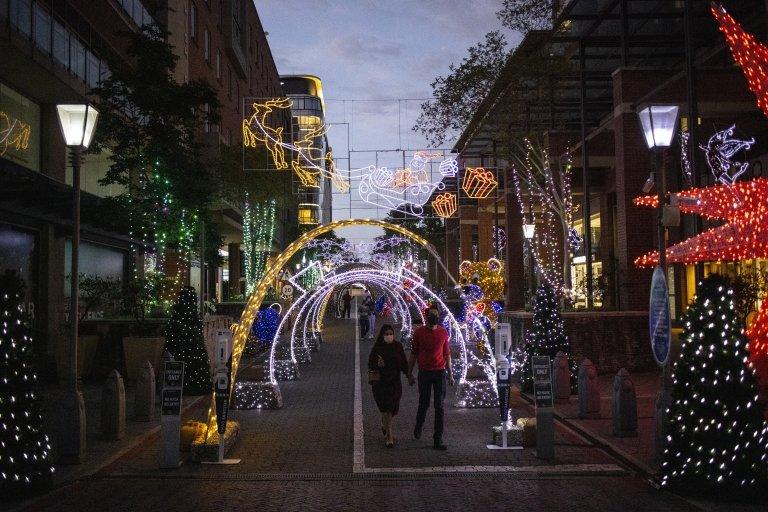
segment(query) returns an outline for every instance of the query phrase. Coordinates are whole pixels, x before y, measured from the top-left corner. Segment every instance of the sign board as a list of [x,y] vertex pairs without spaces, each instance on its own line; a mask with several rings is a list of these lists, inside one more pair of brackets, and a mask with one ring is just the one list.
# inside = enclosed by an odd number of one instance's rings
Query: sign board
[[669,296],[666,279],[662,268],[658,266],[654,269],[652,278],[649,307],[649,326],[651,345],[653,355],[658,365],[663,366],[667,363],[670,351],[671,329],[671,321],[669,303]]
[[184,363],[180,361],[169,361],[165,363],[163,375],[163,389],[168,388],[181,388],[183,385],[183,375]]
[[553,393],[551,373],[551,366],[549,356],[532,356],[532,365],[534,385],[534,391],[535,403],[537,408],[553,408]]
[[181,411],[182,394],[180,389],[163,389],[162,393],[161,414],[165,416],[170,415],[179,416]]
[[161,432],[160,467],[165,469],[178,468],[180,464],[179,460],[181,413],[183,391],[184,363],[180,361],[165,361],[162,380],[163,384],[161,395]]

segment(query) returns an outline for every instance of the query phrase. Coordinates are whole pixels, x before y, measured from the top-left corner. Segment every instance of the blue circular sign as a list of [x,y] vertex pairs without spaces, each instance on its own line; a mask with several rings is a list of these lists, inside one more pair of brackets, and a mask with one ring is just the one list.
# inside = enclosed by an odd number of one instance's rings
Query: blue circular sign
[[667,363],[670,351],[671,331],[671,322],[669,304],[669,296],[667,284],[663,269],[657,266],[654,270],[651,286],[649,309],[649,325],[651,345],[653,355],[658,365],[663,366]]

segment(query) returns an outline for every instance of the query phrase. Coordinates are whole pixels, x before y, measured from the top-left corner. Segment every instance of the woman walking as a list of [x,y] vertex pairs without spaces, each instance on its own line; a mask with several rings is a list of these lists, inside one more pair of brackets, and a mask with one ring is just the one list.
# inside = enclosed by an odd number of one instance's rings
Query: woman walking
[[385,437],[386,446],[391,449],[394,445],[393,428],[393,418],[397,415],[402,394],[402,388],[400,374],[407,372],[407,361],[402,344],[396,341],[394,329],[391,325],[384,324],[381,329],[370,354],[368,363],[369,373],[369,382],[372,386],[373,395],[379,410],[382,415],[382,432]]

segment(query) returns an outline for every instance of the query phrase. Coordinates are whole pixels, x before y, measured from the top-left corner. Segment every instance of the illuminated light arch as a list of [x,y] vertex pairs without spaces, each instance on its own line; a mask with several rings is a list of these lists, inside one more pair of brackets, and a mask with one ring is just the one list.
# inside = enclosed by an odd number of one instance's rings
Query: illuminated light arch
[[[372,226],[395,232],[407,237],[427,250],[441,266],[455,286],[456,281],[443,262],[435,248],[424,238],[401,226],[380,220],[372,219],[345,219],[318,226],[303,234],[290,244],[286,248],[281,254],[277,256],[273,264],[269,267],[249,298],[243,311],[240,322],[235,325],[233,331],[233,345],[231,359],[231,382],[236,382],[237,373],[247,339],[260,306],[270,286],[276,279],[283,268],[297,252],[303,248],[306,243],[325,233],[338,229],[354,226]],[[215,398],[213,396],[208,414],[206,439],[216,429]],[[234,387],[230,386],[230,401]]]
[[[288,338],[289,345],[287,349],[280,343],[278,334],[273,337],[270,358],[270,382],[274,383],[277,372],[277,380],[293,380],[299,378],[298,363],[305,363],[312,362],[309,353],[312,347],[307,344],[307,323],[312,312],[307,313],[307,308],[312,308],[318,302],[316,297],[332,293],[334,287],[353,283],[360,277],[364,277],[387,292],[395,296],[402,294],[408,295],[416,304],[420,311],[428,305],[414,290],[399,287],[404,276],[400,273],[395,273],[377,269],[355,269],[330,276],[325,284],[311,294],[304,293],[294,302],[284,316],[276,332],[280,332],[292,312],[299,308],[296,318],[304,318],[302,333],[297,334],[298,322],[292,322],[291,332]],[[275,359],[275,355],[278,351],[279,346],[282,354],[288,354],[288,359]],[[395,286],[398,293],[394,293],[386,286]],[[405,332],[410,332],[410,323],[406,327]],[[398,300],[406,307],[404,300]]]
[[[453,343],[461,349],[461,358],[455,361],[452,370],[459,378],[456,396],[456,405],[462,407],[487,407],[496,405],[498,397],[495,385],[495,368],[484,369],[485,379],[466,381],[467,362],[466,339],[461,327],[448,308],[439,297],[421,283],[417,283],[414,288],[428,295],[430,299],[434,300],[445,313],[451,328]],[[242,409],[257,408],[279,408],[283,403],[274,369],[281,367],[275,359],[278,343],[276,335],[270,354],[270,370],[265,381],[252,381],[238,382],[233,388],[237,394],[236,401]],[[402,281],[404,274],[397,272],[374,270],[355,270],[333,276],[318,289],[308,296],[302,296],[302,305],[298,314],[300,317],[309,304],[321,301],[337,287],[356,282],[373,282],[378,284],[399,285]],[[298,303],[293,303],[281,322],[281,328],[288,321],[291,311],[297,309]],[[415,293],[416,290],[408,290],[403,288],[398,291],[405,293]],[[292,333],[288,340],[293,340],[296,335]],[[420,306],[426,306],[426,301],[422,300]]]

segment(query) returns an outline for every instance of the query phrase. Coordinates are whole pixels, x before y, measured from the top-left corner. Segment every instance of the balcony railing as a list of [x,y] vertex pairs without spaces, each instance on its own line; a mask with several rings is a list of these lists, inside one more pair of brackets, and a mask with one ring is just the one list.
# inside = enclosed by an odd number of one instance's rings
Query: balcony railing
[[42,52],[49,55],[58,64],[78,78],[90,88],[95,87],[103,79],[109,76],[109,70],[105,61],[101,59],[88,49],[87,45],[62,21],[51,15],[50,11],[41,3],[30,0],[0,0],[0,17],[22,36],[30,40]]

